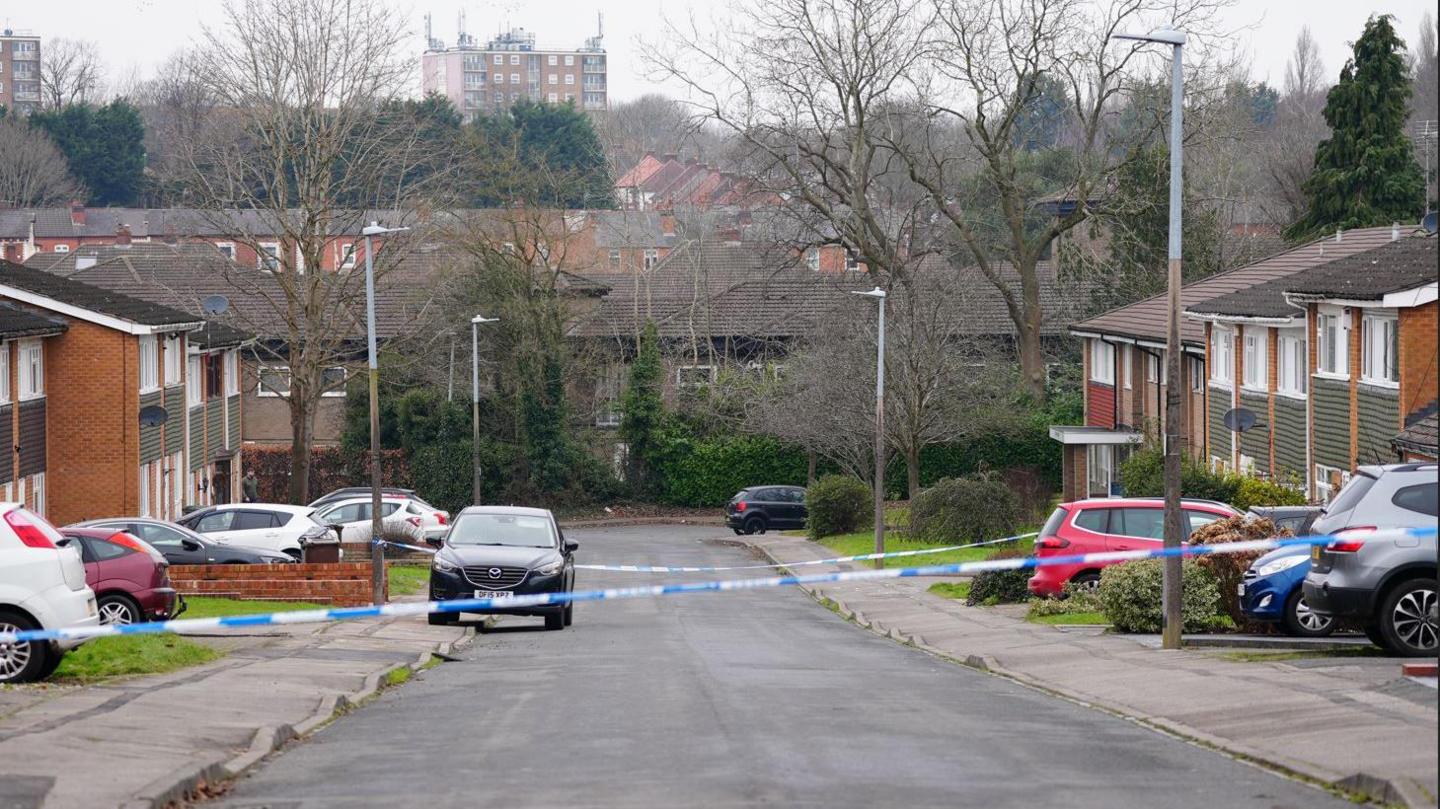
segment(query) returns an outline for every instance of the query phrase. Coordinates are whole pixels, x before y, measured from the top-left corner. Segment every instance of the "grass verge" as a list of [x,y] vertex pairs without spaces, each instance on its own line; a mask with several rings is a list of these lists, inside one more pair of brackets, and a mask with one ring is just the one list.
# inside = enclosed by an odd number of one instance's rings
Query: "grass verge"
[[81,684],[122,676],[163,673],[212,661],[221,656],[220,652],[191,640],[172,634],[149,634],[120,637],[104,637],[95,639],[68,653],[50,679],[51,682]]
[[928,588],[928,592],[947,598],[965,601],[969,597],[971,586],[969,581],[964,582],[942,582],[933,584]]
[[387,568],[389,579],[389,591],[391,596],[400,595],[412,595],[425,591],[429,583],[430,568],[428,564],[399,563],[391,563]]
[[255,600],[251,601],[214,597],[186,596],[187,610],[179,617],[183,619],[221,617],[302,610],[327,609],[328,605],[311,602]]
[[1027,620],[1033,623],[1049,625],[1109,625],[1110,622],[1102,612],[1077,612],[1046,615],[1027,615]]
[[1371,645],[1353,648],[1325,650],[1301,650],[1277,652],[1257,651],[1238,651],[1221,653],[1216,656],[1222,659],[1239,662],[1278,662],[1307,659],[1384,657],[1388,655],[1382,650]]
[[387,673],[384,679],[384,687],[388,688],[400,685],[408,681],[413,675],[412,670],[407,666],[400,666]]
[[[916,567],[976,561],[984,560],[991,554],[1001,550],[1017,550],[1026,556],[1033,552],[1033,537],[1012,542],[938,553],[904,557],[893,557],[882,560],[887,568]],[[838,557],[874,553],[874,541],[872,532],[864,532],[826,537],[819,542],[834,551]],[[886,552],[930,549],[959,543],[935,543],[914,541],[898,534],[888,534],[885,541]],[[1032,529],[1026,529],[1016,533],[1023,533]]]

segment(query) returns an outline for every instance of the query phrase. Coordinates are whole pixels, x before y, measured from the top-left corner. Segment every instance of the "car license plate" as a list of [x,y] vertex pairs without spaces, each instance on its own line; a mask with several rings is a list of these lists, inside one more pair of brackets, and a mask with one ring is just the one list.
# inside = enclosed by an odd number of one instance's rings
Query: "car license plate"
[[1322,549],[1320,545],[1313,545],[1311,548],[1311,557],[1313,562],[1320,562]]
[[1245,584],[1242,582],[1237,585],[1237,593],[1239,597],[1244,597],[1245,593]]
[[500,591],[476,590],[474,593],[474,599],[481,599],[498,600],[510,598],[514,596],[513,591]]

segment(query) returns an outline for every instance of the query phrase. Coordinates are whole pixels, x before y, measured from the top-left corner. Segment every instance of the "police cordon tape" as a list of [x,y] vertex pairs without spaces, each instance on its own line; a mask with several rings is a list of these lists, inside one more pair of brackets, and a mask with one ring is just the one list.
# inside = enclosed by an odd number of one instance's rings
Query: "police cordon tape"
[[[0,643],[70,639],[150,633],[194,631],[303,623],[318,623],[380,617],[418,616],[433,613],[477,613],[591,601],[647,598],[712,591],[726,591],[938,575],[962,575],[982,572],[1104,562],[1124,562],[1155,558],[1269,551],[1279,547],[1325,545],[1335,541],[1333,535],[1294,538],[1253,540],[1232,543],[1045,557],[1032,557],[947,564],[913,568],[899,568],[643,586],[573,592],[513,596],[500,602],[487,598],[392,604],[364,607],[293,611],[276,613],[116,625],[92,626],[0,633]],[[1435,537],[1436,527],[1382,530],[1366,536],[1363,540]]]
[[[1037,536],[1038,532],[1028,533],[974,543],[923,549],[856,555],[794,562],[733,566],[657,566],[635,565],[593,565],[577,564],[573,567],[578,570],[655,573],[700,572],[726,572],[731,571],[788,568],[802,566],[905,557],[949,552],[1006,543]],[[382,540],[379,544],[432,554],[437,553],[433,549]]]

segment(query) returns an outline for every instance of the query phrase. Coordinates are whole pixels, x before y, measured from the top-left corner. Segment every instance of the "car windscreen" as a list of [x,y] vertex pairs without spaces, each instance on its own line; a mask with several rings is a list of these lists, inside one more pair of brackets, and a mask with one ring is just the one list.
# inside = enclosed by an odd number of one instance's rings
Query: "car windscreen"
[[485,514],[462,514],[456,520],[446,540],[448,544],[459,546],[494,545],[524,547],[557,547],[552,521],[545,517],[525,515]]
[[1054,536],[1058,533],[1063,522],[1068,513],[1066,509],[1057,507],[1052,513],[1042,528],[1039,534],[1040,538]]
[[1368,493],[1375,483],[1375,479],[1362,473],[1355,475],[1324,510],[1325,516],[1343,514],[1354,509]]

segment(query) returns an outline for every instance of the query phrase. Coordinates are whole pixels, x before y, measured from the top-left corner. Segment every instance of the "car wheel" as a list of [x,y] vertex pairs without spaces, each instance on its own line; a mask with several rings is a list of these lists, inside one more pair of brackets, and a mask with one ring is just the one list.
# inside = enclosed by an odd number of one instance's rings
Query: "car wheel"
[[1375,646],[1384,649],[1389,649],[1388,644],[1378,625],[1373,623],[1366,623],[1362,628],[1365,635]]
[[133,600],[126,596],[117,594],[107,594],[99,599],[97,607],[100,625],[126,625],[143,622],[144,617],[139,607]]
[[1297,587],[1286,603],[1283,615],[1283,624],[1288,634],[1300,637],[1325,637],[1333,633],[1336,623],[1334,617],[1319,614],[1310,609],[1304,598],[1303,591]]
[[1094,592],[1098,590],[1100,583],[1100,573],[1093,571],[1085,571],[1071,578],[1069,583],[1071,589],[1089,592]]
[[766,523],[765,519],[757,515],[747,519],[744,524],[744,534],[749,535],[758,534],[764,534],[766,530]]
[[743,530],[739,528],[732,528],[734,534],[738,536],[744,534]]
[[[57,655],[46,642],[26,642],[10,644],[0,644],[0,683],[17,683],[30,682],[45,676],[43,672],[53,671],[49,658]],[[0,632],[15,632],[33,630],[39,628],[33,620],[21,614],[6,610],[0,610]]]
[[1433,656],[1440,647],[1440,596],[1435,579],[1417,579],[1400,583],[1384,600],[1379,617],[1379,628],[1389,648],[1404,656]]
[[567,604],[563,612],[563,622],[565,626],[571,626],[573,622],[574,605],[573,602]]
[[544,626],[546,630],[562,630],[566,624],[563,612],[555,612],[544,615]]
[[427,617],[428,624],[432,626],[446,626],[455,624],[457,619],[456,615],[445,613],[429,613]]

